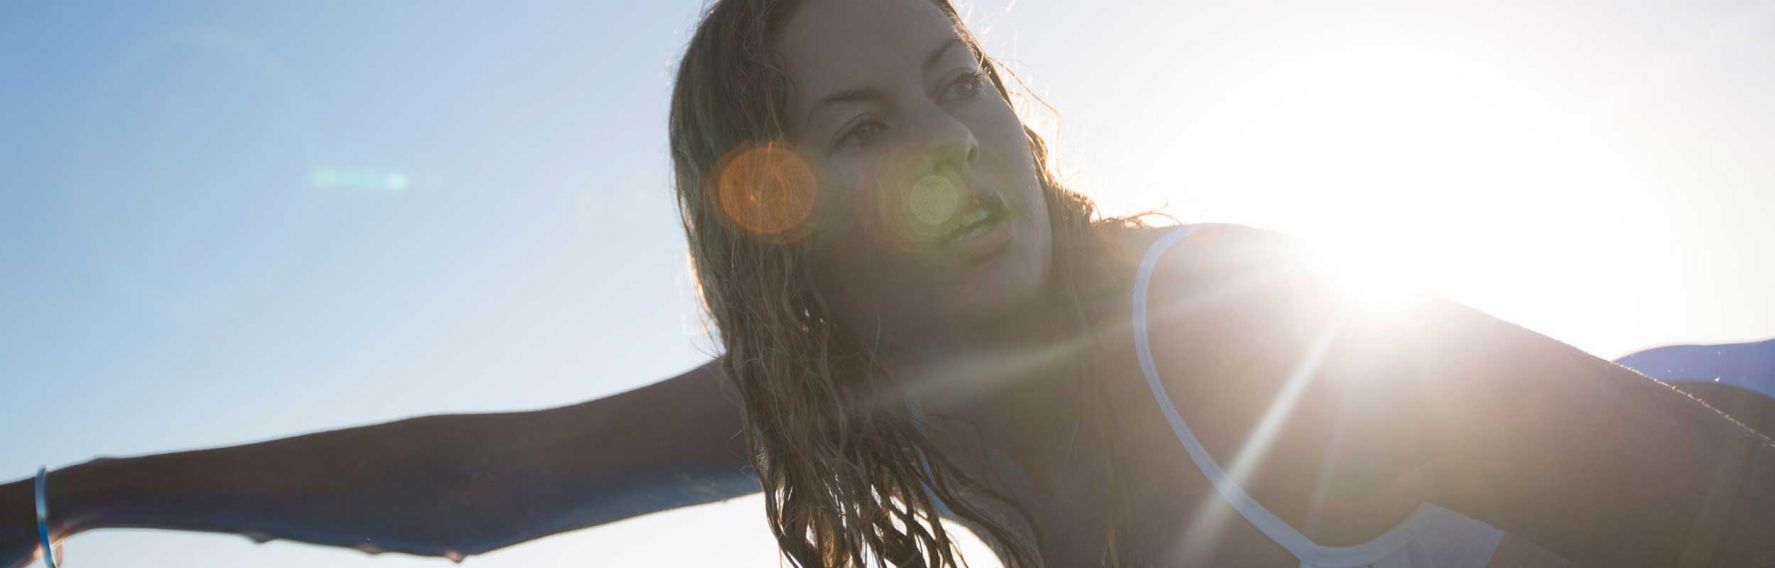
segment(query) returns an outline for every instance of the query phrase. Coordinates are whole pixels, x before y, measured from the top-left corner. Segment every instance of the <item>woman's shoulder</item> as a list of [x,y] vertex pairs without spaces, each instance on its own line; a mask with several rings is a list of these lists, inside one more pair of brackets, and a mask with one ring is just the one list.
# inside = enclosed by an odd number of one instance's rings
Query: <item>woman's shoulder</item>
[[1133,305],[1144,311],[1141,334],[1152,343],[1160,368],[1172,367],[1180,374],[1218,367],[1217,376],[1247,384],[1264,383],[1277,389],[1307,361],[1317,361],[1322,376],[1334,376],[1338,368],[1363,367],[1366,375],[1412,363],[1407,339],[1428,333],[1429,313],[1439,301],[1404,289],[1384,298],[1345,277],[1332,252],[1283,233],[1235,224],[1207,223],[1125,230],[1119,242],[1137,261],[1127,269],[1133,276]]
[[1310,261],[1299,241],[1281,233],[1241,225],[1218,223],[1105,227],[1102,235],[1111,256],[1103,270],[1115,276],[1116,313],[1133,308],[1142,310],[1139,334],[1166,344],[1169,352],[1184,344],[1241,348],[1219,350],[1221,359],[1239,353],[1265,351],[1239,341],[1270,343],[1284,339],[1277,330],[1298,330],[1322,323],[1336,299],[1322,272]]
[[[1330,451],[1322,434],[1339,427],[1348,435],[1338,450],[1363,463],[1361,476],[1345,476],[1322,489],[1337,499],[1317,514],[1336,523],[1309,530],[1308,537],[1339,546],[1363,542],[1391,528],[1415,509],[1423,492],[1402,482],[1415,462],[1407,434],[1418,420],[1397,399],[1411,392],[1392,380],[1411,366],[1405,353],[1382,345],[1396,337],[1371,323],[1348,317],[1360,307],[1350,304],[1299,240],[1275,232],[1230,224],[1201,224],[1143,229],[1122,234],[1124,248],[1139,251],[1132,306],[1141,317],[1132,318],[1132,340],[1149,355],[1148,382],[1160,381],[1170,404],[1184,417],[1204,448],[1224,468],[1249,472],[1239,483],[1260,502],[1293,526],[1305,527],[1313,511],[1320,464]],[[1363,400],[1361,417],[1340,419],[1343,404]],[[1253,469],[1246,461],[1270,464]]]
[[[1115,236],[1120,256],[1130,259],[1122,269],[1129,279],[1119,308],[1128,311],[1126,339],[1149,352],[1156,372],[1178,398],[1220,401],[1214,413],[1226,411],[1239,416],[1222,418],[1221,424],[1251,422],[1281,392],[1304,364],[1325,357],[1329,339],[1344,347],[1371,335],[1351,331],[1374,331],[1349,317],[1358,309],[1330,281],[1320,263],[1313,261],[1300,241],[1277,232],[1230,224],[1192,224],[1122,229]],[[1398,351],[1357,349],[1343,352],[1397,355]],[[1334,367],[1347,357],[1330,357]]]
[[1332,300],[1323,270],[1309,259],[1304,245],[1286,234],[1242,225],[1218,223],[1113,228],[1106,234],[1131,280],[1135,304],[1147,306],[1146,320],[1151,326],[1177,332],[1224,334],[1246,329],[1266,335],[1274,328],[1297,328],[1304,319],[1321,320]]
[[1150,256],[1156,261],[1171,264],[1206,261],[1266,264],[1297,258],[1302,247],[1297,239],[1278,232],[1232,223],[1152,224],[1109,223],[1100,226],[1099,234],[1116,257],[1128,260],[1131,265]]
[[1109,269],[1128,278],[1130,282],[1145,281],[1148,302],[1156,304],[1187,300],[1234,285],[1242,287],[1244,293],[1226,297],[1228,301],[1243,297],[1250,299],[1253,294],[1282,293],[1294,295],[1321,288],[1326,281],[1324,271],[1310,256],[1301,241],[1282,233],[1242,225],[1223,223],[1197,223],[1193,224],[1107,226],[1101,231],[1115,265]]

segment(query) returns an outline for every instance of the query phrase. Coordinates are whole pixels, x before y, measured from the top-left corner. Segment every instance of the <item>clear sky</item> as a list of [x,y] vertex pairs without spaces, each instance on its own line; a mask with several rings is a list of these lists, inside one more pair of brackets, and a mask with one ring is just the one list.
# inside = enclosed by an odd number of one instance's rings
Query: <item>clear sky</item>
[[[126,3],[17,1],[0,4],[0,377],[9,404],[0,421],[0,479],[92,458],[226,445],[432,413],[545,408],[623,391],[697,365],[711,353],[690,288],[684,245],[671,207],[664,125],[672,66],[694,23],[700,2],[480,2]],[[1371,273],[1403,278],[1609,358],[1662,343],[1739,341],[1775,336],[1775,82],[1775,5],[1762,0],[1575,3],[1087,2],[980,0],[964,5],[989,48],[1060,112],[1031,115],[1053,127],[1067,180],[1118,212],[1160,206],[1184,221],[1235,221],[1328,242]],[[700,565],[776,566],[760,502],[752,497],[554,537],[470,560],[475,566]],[[105,530],[69,541],[70,566],[436,566],[445,561],[186,533]]]

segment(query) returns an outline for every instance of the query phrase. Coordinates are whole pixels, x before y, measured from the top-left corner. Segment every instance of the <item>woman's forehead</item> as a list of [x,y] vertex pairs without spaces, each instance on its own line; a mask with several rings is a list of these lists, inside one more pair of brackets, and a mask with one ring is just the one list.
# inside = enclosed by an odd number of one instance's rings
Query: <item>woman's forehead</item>
[[918,76],[924,58],[958,36],[947,16],[929,0],[808,0],[801,5],[785,26],[776,46],[794,83],[790,107],[807,104],[811,98],[828,91],[861,87],[906,73]]

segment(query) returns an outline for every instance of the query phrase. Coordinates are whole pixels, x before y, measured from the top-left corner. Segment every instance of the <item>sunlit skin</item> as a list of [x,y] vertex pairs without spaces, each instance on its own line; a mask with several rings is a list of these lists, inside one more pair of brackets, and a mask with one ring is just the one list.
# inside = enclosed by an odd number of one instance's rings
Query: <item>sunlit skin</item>
[[[1109,246],[1104,272],[1083,275],[1083,308],[1099,328],[1086,336],[1069,335],[1053,262],[1056,242],[1022,123],[1001,95],[973,77],[980,64],[939,9],[921,0],[807,0],[775,41],[790,78],[788,149],[815,181],[813,212],[800,228],[801,210],[735,198],[723,207],[744,229],[806,246],[821,298],[850,340],[877,349],[886,367],[930,411],[932,442],[969,474],[1025,505],[1040,533],[1043,566],[1099,566],[1108,531],[1110,463],[1076,386],[1101,387],[1114,427],[1118,477],[1135,526],[1116,526],[1123,566],[1298,566],[1300,561],[1227,508],[1174,439],[1135,361],[1129,294],[1136,261],[1164,229],[1100,229]],[[1506,531],[1492,566],[1600,565],[1769,565],[1775,562],[1775,447],[1678,392],[1554,341],[1457,305],[1433,300],[1381,303],[1350,297],[1289,239],[1237,226],[1204,226],[1156,263],[1147,315],[1155,365],[1176,407],[1214,457],[1254,499],[1321,546],[1362,544],[1396,525],[1424,501],[1447,507]],[[434,416],[219,449],[90,462],[63,469],[50,485],[58,538],[93,528],[138,527],[209,531],[463,559],[551,534],[759,491],[747,468],[741,417],[715,362],[646,388],[569,406],[532,412]],[[0,563],[21,565],[35,547],[28,481],[1,485]],[[953,239],[960,223],[981,206],[996,212],[996,228],[967,241]],[[1078,383],[1063,361],[1088,361]]]

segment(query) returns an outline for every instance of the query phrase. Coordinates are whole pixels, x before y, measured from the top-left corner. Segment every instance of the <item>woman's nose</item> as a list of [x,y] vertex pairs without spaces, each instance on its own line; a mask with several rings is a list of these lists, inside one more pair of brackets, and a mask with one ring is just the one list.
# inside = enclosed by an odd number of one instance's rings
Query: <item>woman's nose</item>
[[914,165],[912,172],[915,178],[932,174],[946,165],[965,175],[971,165],[978,157],[979,149],[978,142],[967,124],[948,110],[938,105],[930,104],[920,114],[916,123],[916,141],[912,150]]
[[901,239],[908,242],[927,242],[940,238],[954,215],[963,210],[979,188],[975,186],[973,163],[979,158],[979,147],[971,129],[965,122],[938,105],[933,104],[906,123],[908,136],[904,138],[900,166],[883,198],[882,211],[887,225]]

